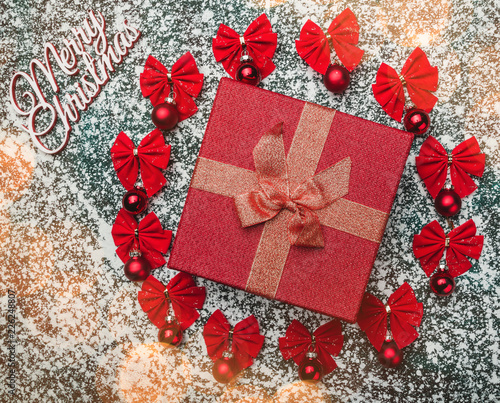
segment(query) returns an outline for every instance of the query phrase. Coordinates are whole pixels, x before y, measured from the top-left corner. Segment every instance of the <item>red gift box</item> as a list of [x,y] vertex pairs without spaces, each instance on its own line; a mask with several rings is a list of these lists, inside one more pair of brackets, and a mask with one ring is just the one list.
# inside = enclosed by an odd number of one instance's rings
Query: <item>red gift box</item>
[[320,106],[223,78],[220,83],[198,158],[169,261],[169,267],[351,322],[355,321],[413,139],[411,134]]

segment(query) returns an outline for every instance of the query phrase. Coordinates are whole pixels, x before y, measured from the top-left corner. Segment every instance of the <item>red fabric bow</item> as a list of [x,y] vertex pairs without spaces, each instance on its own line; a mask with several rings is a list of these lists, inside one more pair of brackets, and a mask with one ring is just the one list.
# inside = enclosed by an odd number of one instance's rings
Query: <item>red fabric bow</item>
[[279,338],[279,348],[285,360],[292,358],[297,365],[300,365],[307,352],[313,351],[317,354],[317,358],[323,366],[326,375],[331,372],[338,366],[331,355],[336,356],[340,353],[342,348],[344,339],[342,334],[341,323],[337,320],[333,320],[321,326],[311,335],[307,328],[303,324],[297,320],[293,320],[287,329],[285,337]]
[[196,98],[199,94],[203,85],[203,74],[199,73],[195,60],[191,54],[187,52],[176,61],[172,67],[170,75],[166,67],[155,58],[153,56],[149,56],[146,62],[143,73],[140,74],[140,84],[142,95],[149,98],[154,106],[164,102],[166,98],[170,96],[170,83],[173,87],[173,98],[176,103],[176,107],[179,113],[179,122],[191,116],[197,111],[197,107],[192,98]]
[[375,98],[387,114],[397,121],[401,121],[405,104],[405,97],[403,85],[406,85],[410,98],[417,108],[430,112],[436,103],[438,98],[429,92],[437,91],[438,77],[438,68],[431,66],[425,54],[421,49],[417,47],[408,58],[404,65],[400,75],[391,67],[384,63],[382,63],[377,73],[376,82],[372,87]]
[[478,188],[469,175],[473,175],[478,177],[482,177],[485,167],[485,154],[481,153],[477,139],[473,137],[464,141],[454,148],[451,154],[451,164],[448,154],[442,145],[433,137],[429,136],[422,145],[420,151],[419,155],[416,159],[416,165],[418,173],[424,182],[432,197],[436,197],[445,184],[447,176],[447,168],[450,164],[450,171],[451,181],[454,189],[460,197],[464,197],[470,194]]
[[353,12],[348,8],[333,20],[325,34],[319,26],[310,20],[305,23],[301,30],[300,39],[295,41],[297,51],[301,58],[312,68],[321,74],[325,74],[327,69],[331,62],[330,55],[330,43],[331,43],[339,59],[349,71],[352,71],[360,62],[364,52],[356,46],[359,39],[359,26],[356,18]]
[[120,181],[127,191],[134,187],[139,171],[139,162],[140,160],[141,178],[148,196],[151,197],[167,182],[161,171],[167,167],[169,161],[171,146],[166,146],[164,140],[161,130],[155,129],[144,138],[136,149],[134,144],[124,132],[120,132],[115,141],[111,149],[111,157],[114,168]]
[[410,344],[418,337],[418,333],[413,327],[420,326],[423,314],[423,304],[417,301],[413,290],[409,284],[405,282],[402,286],[397,289],[389,298],[387,304],[390,310],[389,314],[385,305],[377,298],[369,293],[365,293],[358,317],[358,323],[362,331],[364,331],[372,344],[379,352],[387,335],[387,316],[389,316],[391,330],[393,338],[397,345],[400,349]]
[[115,245],[118,247],[116,251],[121,260],[125,263],[130,259],[129,253],[133,250],[139,250],[143,256],[147,259],[153,269],[165,264],[166,262],[163,256],[167,251],[171,240],[172,232],[168,230],[164,230],[154,212],[150,213],[143,218],[138,225],[134,217],[123,209],[121,209],[118,214],[112,229],[112,234]]
[[331,204],[348,193],[351,162],[349,157],[326,169],[305,181],[294,190],[290,189],[281,122],[263,135],[253,151],[254,162],[260,189],[235,196],[234,200],[236,208],[242,227],[252,226],[273,219],[283,209],[288,209],[294,213],[288,224],[288,234],[291,244],[298,246],[315,247],[324,247],[324,241],[319,219],[314,210],[319,210]]
[[214,361],[222,357],[223,353],[228,350],[231,344],[230,350],[238,363],[240,369],[248,368],[253,362],[252,356],[254,359],[261,349],[264,341],[264,336],[259,334],[259,326],[256,318],[252,315],[241,321],[233,327],[232,339],[230,335],[231,326],[221,311],[217,310],[211,316],[204,327],[203,335],[207,348],[208,355]]
[[222,62],[223,67],[228,74],[234,79],[238,68],[240,64],[240,60],[244,46],[258,68],[259,68],[262,79],[266,77],[275,69],[275,64],[271,60],[275,52],[277,45],[277,34],[272,32],[272,28],[270,22],[264,13],[251,23],[241,38],[239,34],[231,28],[223,24],[220,25],[216,36],[212,41],[213,52],[217,62]]
[[189,274],[181,272],[171,279],[169,283],[165,286],[153,276],[149,276],[142,285],[142,290],[138,292],[138,300],[144,312],[147,312],[149,318],[156,327],[161,328],[166,324],[165,320],[169,312],[169,301],[171,304],[176,318],[183,330],[192,325],[199,316],[197,309],[202,309],[206,296],[205,287],[197,287],[193,279]]
[[466,256],[476,259],[480,257],[484,241],[484,236],[476,236],[476,225],[472,219],[455,228],[446,235],[439,223],[435,220],[423,227],[421,233],[414,235],[413,242],[413,249],[414,255],[418,258],[423,269],[427,276],[430,276],[438,265],[446,248],[446,261],[450,275],[456,277],[466,272],[472,266]]

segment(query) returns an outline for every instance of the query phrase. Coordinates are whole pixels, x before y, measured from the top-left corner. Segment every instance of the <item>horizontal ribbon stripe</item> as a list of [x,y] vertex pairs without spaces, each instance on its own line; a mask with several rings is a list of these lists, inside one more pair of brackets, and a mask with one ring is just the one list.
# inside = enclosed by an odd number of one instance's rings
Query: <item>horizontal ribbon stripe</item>
[[[358,203],[347,200],[343,198],[327,207],[316,212],[320,220],[321,224],[344,232],[376,243],[380,243],[383,236],[385,227],[389,214]],[[356,216],[356,220],[352,219]]]
[[257,176],[255,172],[242,168],[201,157],[199,157],[197,161],[190,186],[193,188],[228,197],[233,197],[239,194],[251,191],[259,187]]

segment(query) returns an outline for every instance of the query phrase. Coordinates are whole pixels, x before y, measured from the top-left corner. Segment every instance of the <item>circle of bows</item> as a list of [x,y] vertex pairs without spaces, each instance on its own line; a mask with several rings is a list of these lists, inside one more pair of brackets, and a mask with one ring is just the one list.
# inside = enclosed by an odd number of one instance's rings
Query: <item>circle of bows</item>
[[131,190],[134,186],[139,172],[139,161],[140,165],[141,178],[148,197],[153,195],[167,182],[161,170],[166,168],[169,161],[171,148],[170,144],[166,147],[162,133],[159,129],[155,129],[142,139],[137,149],[132,141],[124,132],[120,132],[115,141],[111,149],[111,157],[114,168],[120,181],[127,191]]
[[142,256],[146,258],[153,269],[161,266],[166,263],[165,259],[162,254],[166,254],[171,240],[172,232],[168,230],[163,230],[160,221],[154,212],[149,213],[138,224],[134,217],[121,208],[112,227],[112,234],[115,245],[119,247],[115,251],[125,264],[130,258],[130,252],[133,250],[139,250]]
[[143,97],[148,97],[154,106],[164,102],[170,95],[170,88],[171,84],[173,88],[173,96],[170,96],[176,101],[176,107],[179,113],[179,122],[191,116],[198,110],[196,105],[192,98],[198,97],[203,85],[203,74],[199,73],[195,60],[189,51],[176,61],[173,65],[170,74],[166,67],[154,57],[150,55],[147,60],[143,71],[140,75],[140,86]]
[[213,361],[222,357],[224,352],[229,350],[233,353],[234,357],[237,362],[240,369],[248,368],[253,362],[253,358],[257,356],[261,349],[264,341],[264,336],[259,334],[259,326],[256,318],[252,315],[241,321],[232,328],[228,321],[220,310],[216,310],[208,320],[204,327],[203,335],[206,345],[208,354]]
[[476,259],[480,257],[484,241],[484,236],[480,235],[476,237],[476,225],[471,218],[463,224],[455,228],[446,234],[437,221],[435,220],[423,227],[420,234],[414,235],[413,242],[413,251],[427,276],[430,276],[437,267],[446,249],[446,261],[450,275],[454,277],[459,276],[471,268],[471,264],[466,256]]
[[267,77],[275,68],[275,64],[271,60],[275,52],[277,45],[277,34],[272,32],[271,24],[266,15],[262,14],[250,24],[242,36],[228,26],[221,24],[217,32],[216,36],[212,41],[212,47],[215,58],[217,62],[222,62],[223,67],[228,74],[234,79],[238,68],[240,64],[240,60],[244,47],[259,69],[262,78]]
[[300,32],[300,39],[295,41],[297,51],[301,58],[312,68],[321,74],[325,74],[327,69],[331,62],[330,47],[331,43],[338,57],[344,66],[351,72],[360,62],[364,52],[356,46],[359,40],[359,26],[355,15],[348,7],[332,21],[326,33],[316,24],[310,20],[305,23]]
[[348,157],[308,179],[294,190],[290,188],[282,129],[283,124],[279,123],[263,135],[253,151],[254,162],[260,189],[235,196],[234,202],[242,227],[252,226],[272,219],[284,209],[290,210],[293,214],[288,223],[288,235],[291,245],[311,247],[324,247],[324,240],[319,219],[314,211],[324,208],[348,193],[351,161]]
[[165,320],[169,313],[170,304],[175,316],[180,325],[182,330],[184,330],[193,324],[199,316],[197,309],[202,309],[206,296],[206,292],[205,287],[197,287],[191,275],[186,273],[180,272],[170,280],[165,287],[161,282],[151,275],[143,282],[141,290],[138,293],[138,300],[143,311],[146,312],[150,320],[156,327],[161,328],[166,324]]
[[382,63],[376,75],[376,84],[371,85],[376,100],[382,107],[385,112],[394,119],[400,122],[402,118],[405,105],[405,96],[403,86],[406,86],[411,100],[417,108],[430,112],[439,98],[430,93],[437,90],[438,80],[438,70],[436,66],[432,67],[426,55],[418,46],[410,55],[406,61],[400,74],[387,64]]
[[478,177],[482,177],[485,167],[485,154],[481,152],[479,145],[475,137],[470,138],[464,141],[454,148],[450,155],[448,154],[442,145],[433,137],[429,136],[422,145],[419,154],[416,158],[416,167],[419,174],[434,199],[445,184],[449,165],[451,182],[456,192],[460,197],[464,197],[470,194],[478,188],[469,175],[473,175]]
[[331,372],[338,366],[332,356],[337,356],[340,352],[342,348],[344,339],[342,334],[341,323],[337,320],[332,320],[316,329],[312,335],[309,331],[302,323],[297,320],[293,320],[287,329],[285,337],[280,337],[279,342],[279,348],[285,360],[292,358],[297,365],[300,365],[307,353],[312,351],[317,354],[317,358],[323,366],[326,375]]
[[400,349],[410,344],[418,337],[418,332],[413,328],[420,326],[423,315],[423,304],[417,301],[413,290],[409,284],[405,282],[402,286],[397,289],[388,299],[387,305],[384,305],[378,298],[367,292],[363,298],[360,311],[358,315],[358,323],[362,331],[365,332],[370,342],[379,352],[387,336],[387,316],[389,316],[390,325],[392,336],[395,342]]

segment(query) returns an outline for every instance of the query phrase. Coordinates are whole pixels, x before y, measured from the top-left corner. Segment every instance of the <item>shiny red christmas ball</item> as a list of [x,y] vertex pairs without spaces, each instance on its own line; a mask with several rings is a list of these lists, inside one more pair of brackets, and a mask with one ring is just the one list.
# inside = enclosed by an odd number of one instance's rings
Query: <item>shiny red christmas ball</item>
[[136,215],[144,211],[147,205],[147,200],[148,200],[146,192],[141,188],[134,188],[127,192],[126,192],[122,200],[122,205],[125,210],[131,214]]
[[438,194],[434,202],[435,207],[438,213],[446,217],[450,217],[455,215],[459,213],[461,209],[461,199],[459,195],[452,189],[442,189]]
[[261,80],[261,76],[260,71],[257,67],[251,60],[244,62],[238,67],[236,74],[236,80],[250,85],[257,86]]
[[378,359],[382,366],[389,368],[394,368],[398,366],[402,362],[403,356],[402,352],[394,341],[390,340],[391,341],[384,341],[384,342],[378,354]]
[[215,361],[212,369],[212,373],[216,381],[220,382],[225,384],[231,382],[238,373],[239,371],[237,362],[233,356],[228,357],[224,356],[219,358]]
[[179,323],[175,319],[167,318],[165,326],[164,326],[159,330],[158,337],[159,342],[169,344],[174,346],[178,346],[182,340],[183,332]]
[[330,91],[334,93],[342,93],[346,90],[349,85],[350,81],[350,75],[348,70],[344,67],[338,64],[334,64],[329,66],[324,76],[323,81],[326,88]]
[[138,281],[142,281],[146,280],[149,275],[151,271],[151,267],[147,259],[141,256],[133,256],[125,263],[124,270],[125,276],[130,280],[135,282]]
[[165,130],[172,129],[178,123],[179,117],[179,113],[175,105],[169,102],[165,102],[157,105],[152,112],[152,120],[155,126],[160,129]]
[[317,358],[313,357],[309,357],[305,356],[300,365],[298,370],[300,379],[304,381],[307,381],[315,383],[321,380],[324,374],[324,371],[321,362]]
[[416,135],[421,135],[425,134],[428,130],[430,126],[430,118],[427,112],[421,109],[414,108],[410,108],[406,113],[404,117],[403,123],[406,130]]
[[436,273],[431,276],[430,281],[430,286],[432,291],[437,295],[443,297],[452,294],[455,288],[456,284],[454,279],[447,270],[443,270],[439,269]]

